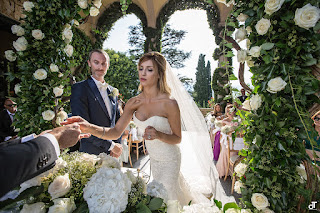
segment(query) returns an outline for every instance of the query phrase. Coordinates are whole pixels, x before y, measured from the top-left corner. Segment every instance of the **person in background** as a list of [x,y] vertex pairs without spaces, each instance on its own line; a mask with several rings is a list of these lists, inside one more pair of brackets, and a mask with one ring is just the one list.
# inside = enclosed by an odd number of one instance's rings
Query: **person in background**
[[320,106],[319,104],[315,104],[311,113],[311,118],[313,121],[314,122],[313,125],[317,133],[317,134],[314,138],[315,141],[317,145],[313,147],[314,149],[314,151],[317,156],[316,158],[314,155],[310,141],[308,140],[305,141],[305,145],[307,154],[309,155],[312,160],[316,160],[317,164],[320,165]]
[[236,97],[241,101],[242,104],[244,101],[245,101],[248,96],[245,95],[245,90],[243,87],[241,90],[241,96]]
[[216,105],[215,103],[214,109],[211,113],[211,115],[215,117],[216,118],[217,118],[222,115],[223,115],[221,106],[218,102]]
[[78,124],[72,124],[56,128],[50,131],[45,131],[37,137],[25,142],[21,141],[21,139],[16,139],[9,141],[0,143],[0,198],[8,192],[18,186],[22,183],[54,167],[55,162],[60,154],[60,149],[62,149],[70,147],[77,143],[80,138],[89,137],[91,134],[81,134],[80,127]]
[[15,130],[14,126],[12,126],[14,116],[17,110],[17,106],[15,102],[9,98],[7,98],[4,102],[4,111],[3,109],[0,113],[0,141],[7,141],[11,139],[13,139],[17,137],[17,133]]

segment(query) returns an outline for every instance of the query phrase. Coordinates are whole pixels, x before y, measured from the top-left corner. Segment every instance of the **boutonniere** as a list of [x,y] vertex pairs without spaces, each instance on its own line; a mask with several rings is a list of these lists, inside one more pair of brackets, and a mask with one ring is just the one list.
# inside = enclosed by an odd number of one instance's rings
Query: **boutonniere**
[[119,90],[116,88],[114,88],[109,95],[113,97],[114,98],[118,96],[119,96]]

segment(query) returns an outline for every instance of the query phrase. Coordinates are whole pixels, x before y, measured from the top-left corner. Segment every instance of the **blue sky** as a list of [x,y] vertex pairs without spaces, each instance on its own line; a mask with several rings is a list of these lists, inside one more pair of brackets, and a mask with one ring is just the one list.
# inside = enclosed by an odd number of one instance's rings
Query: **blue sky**
[[[170,18],[169,23],[171,27],[177,30],[185,30],[187,33],[185,38],[177,48],[187,51],[191,51],[191,56],[185,63],[186,67],[173,70],[177,73],[191,78],[195,81],[195,74],[199,55],[202,54],[206,55],[205,59],[210,61],[212,73],[217,66],[217,62],[213,60],[212,55],[216,47],[215,40],[212,31],[209,27],[207,20],[206,12],[203,10],[187,10],[183,11],[176,11]],[[128,41],[129,26],[139,24],[139,19],[134,15],[127,15],[116,22],[112,30],[109,34],[109,38],[104,43],[104,48],[113,49],[121,52],[125,52],[130,48]],[[248,85],[250,82],[251,73],[245,70],[245,80]],[[233,74],[238,75],[238,65],[236,57],[233,58],[235,70]],[[241,87],[238,81],[232,81],[232,86],[240,89]],[[245,46],[244,40],[239,46]],[[235,50],[233,54],[236,54]]]

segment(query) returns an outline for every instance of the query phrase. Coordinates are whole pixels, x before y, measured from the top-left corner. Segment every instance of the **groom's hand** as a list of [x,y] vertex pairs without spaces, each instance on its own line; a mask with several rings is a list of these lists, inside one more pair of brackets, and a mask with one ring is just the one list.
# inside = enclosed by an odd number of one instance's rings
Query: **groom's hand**
[[88,133],[88,131],[89,133],[90,123],[83,118],[79,116],[73,116],[69,118],[68,118],[63,122],[61,122],[61,125],[64,125],[76,123],[80,125],[80,129],[82,133]]
[[117,143],[116,142],[114,148],[110,151],[110,155],[113,157],[117,158],[120,157],[120,156],[122,152],[122,145]]

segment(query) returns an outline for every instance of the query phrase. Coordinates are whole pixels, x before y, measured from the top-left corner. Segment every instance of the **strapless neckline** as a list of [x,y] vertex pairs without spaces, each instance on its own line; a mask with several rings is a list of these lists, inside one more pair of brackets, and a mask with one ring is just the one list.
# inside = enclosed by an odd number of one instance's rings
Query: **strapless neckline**
[[133,115],[136,119],[137,120],[141,122],[145,122],[151,119],[152,118],[157,117],[165,119],[167,119],[167,118],[162,116],[154,115],[144,120],[141,120],[137,118],[135,114],[137,113],[135,111]]

